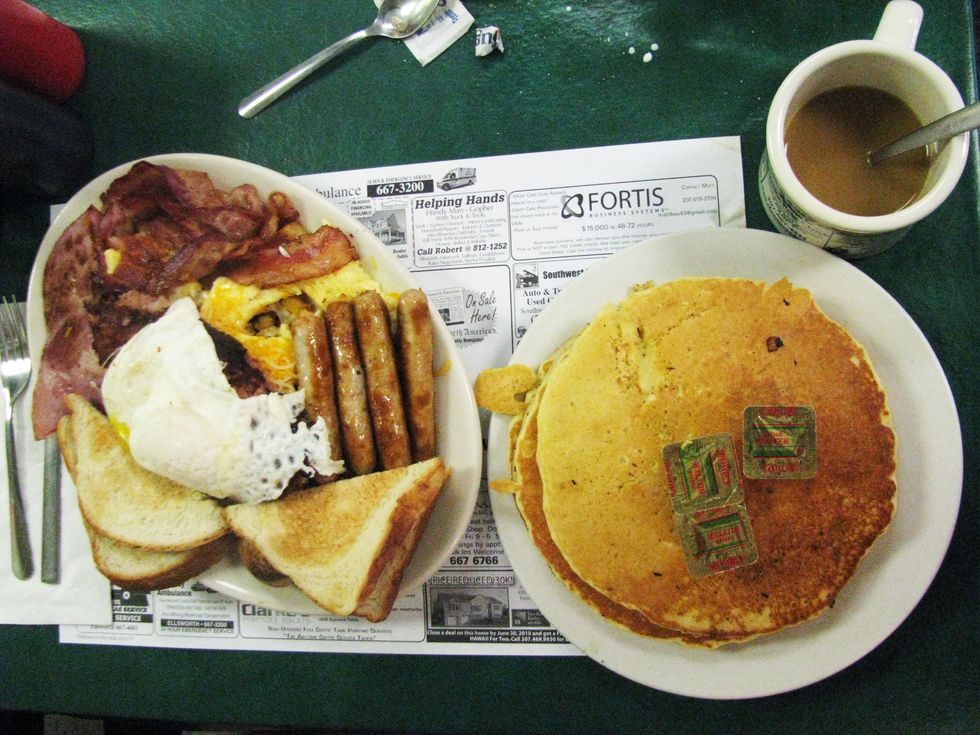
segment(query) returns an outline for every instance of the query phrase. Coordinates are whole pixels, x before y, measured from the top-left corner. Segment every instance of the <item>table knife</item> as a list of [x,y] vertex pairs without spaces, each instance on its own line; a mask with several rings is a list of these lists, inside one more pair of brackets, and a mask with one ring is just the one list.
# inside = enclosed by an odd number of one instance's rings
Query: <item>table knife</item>
[[61,519],[60,474],[61,460],[58,442],[54,435],[45,439],[44,453],[43,503],[41,569],[41,581],[45,583],[56,584],[60,581],[60,545]]

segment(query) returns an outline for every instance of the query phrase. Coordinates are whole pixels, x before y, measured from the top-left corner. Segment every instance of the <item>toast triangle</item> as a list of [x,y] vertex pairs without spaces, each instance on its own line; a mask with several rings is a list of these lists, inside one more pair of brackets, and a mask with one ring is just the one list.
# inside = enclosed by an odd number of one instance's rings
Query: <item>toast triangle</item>
[[223,558],[229,546],[230,537],[226,535],[197,547],[183,551],[153,551],[126,545],[101,535],[85,523],[96,567],[111,583],[125,590],[146,591],[165,589],[178,586],[189,580],[197,577]]
[[224,508],[225,517],[235,533],[255,546],[270,564],[292,580],[294,584],[322,608],[339,615],[360,615],[374,622],[386,619],[397,595],[403,573],[414,552],[449,471],[438,457],[412,465],[344,480],[289,494],[273,502],[254,505],[235,505]]
[[71,394],[66,400],[72,412],[58,432],[59,443],[77,490],[79,506],[84,520],[98,534],[123,544],[155,551],[185,551],[214,541],[227,533],[228,529],[218,504],[213,498],[145,470],[134,461],[126,445],[113,428],[107,418],[84,399]]

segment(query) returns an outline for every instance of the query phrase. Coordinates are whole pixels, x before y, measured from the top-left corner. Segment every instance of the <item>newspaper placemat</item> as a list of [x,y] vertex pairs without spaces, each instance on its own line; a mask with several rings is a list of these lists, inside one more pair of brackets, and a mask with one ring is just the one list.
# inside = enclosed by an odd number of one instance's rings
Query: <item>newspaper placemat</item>
[[[600,259],[659,234],[711,227],[745,227],[740,140],[734,136],[432,162],[296,177],[365,223],[414,274],[454,336],[472,379],[483,369],[505,364],[532,321],[566,285]],[[243,650],[416,654],[575,655],[579,653],[543,616],[517,580],[497,534],[485,479],[468,531],[445,566],[419,589],[400,595],[389,618],[378,625],[356,618],[281,613],[231,599],[194,583],[150,594],[111,590],[114,623],[103,626],[60,626],[60,641],[68,643]]]

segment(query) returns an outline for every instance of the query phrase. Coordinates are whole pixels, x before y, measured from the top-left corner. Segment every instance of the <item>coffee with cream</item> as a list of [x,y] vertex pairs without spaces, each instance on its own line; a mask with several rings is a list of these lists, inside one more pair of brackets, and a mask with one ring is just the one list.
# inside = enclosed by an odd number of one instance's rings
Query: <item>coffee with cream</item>
[[925,148],[897,156],[873,166],[867,160],[868,153],[921,126],[914,112],[901,100],[885,91],[863,86],[845,86],[822,93],[806,102],[789,122],[785,132],[786,154],[793,172],[803,186],[819,200],[838,211],[861,216],[879,216],[893,213],[911,204],[922,190],[930,165]]

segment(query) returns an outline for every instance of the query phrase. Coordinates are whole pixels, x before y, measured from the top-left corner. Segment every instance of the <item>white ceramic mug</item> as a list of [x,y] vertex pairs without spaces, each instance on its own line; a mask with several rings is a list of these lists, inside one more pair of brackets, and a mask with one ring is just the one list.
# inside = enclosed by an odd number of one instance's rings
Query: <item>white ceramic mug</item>
[[766,145],[759,171],[760,194],[767,214],[779,231],[849,258],[861,258],[883,251],[900,240],[911,226],[935,210],[956,186],[968,157],[969,132],[950,140],[933,160],[921,193],[911,204],[889,215],[859,216],[835,210],[806,190],[793,172],[786,154],[785,131],[794,114],[809,100],[826,91],[847,86],[875,87],[903,100],[924,124],[963,107],[962,97],[949,77],[933,62],[913,50],[922,20],[922,7],[910,0],[893,0],[886,7],[873,39],[843,42],[821,50],[804,60],[787,76],[773,99],[767,120]]

